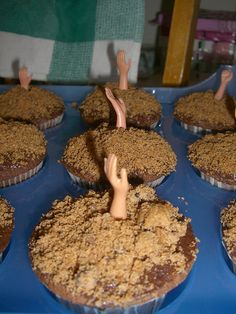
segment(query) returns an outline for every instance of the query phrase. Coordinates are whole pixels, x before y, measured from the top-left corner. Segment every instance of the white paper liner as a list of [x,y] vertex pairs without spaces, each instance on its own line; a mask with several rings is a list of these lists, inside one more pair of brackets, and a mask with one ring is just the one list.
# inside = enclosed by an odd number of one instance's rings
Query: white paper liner
[[224,189],[231,191],[236,191],[236,185],[230,185],[219,181],[215,179],[214,178],[207,175],[202,172],[200,172],[201,178],[206,181],[210,183],[211,185],[216,186],[219,188]]
[[163,297],[153,299],[149,301],[142,304],[135,305],[125,308],[118,308],[120,307],[103,309],[103,310],[93,307],[86,306],[72,303],[63,299],[58,296],[57,297],[58,301],[73,312],[73,313],[80,314],[148,314],[153,314],[157,313],[158,309],[160,309],[165,297],[165,295],[161,296]]
[[184,129],[189,131],[195,134],[204,134],[212,132],[212,129],[205,129],[201,127],[187,124],[183,122],[180,122],[181,125]]
[[0,264],[2,262],[3,258],[3,253],[0,253]]
[[[97,183],[89,182],[80,178],[80,177],[74,175],[70,172],[67,170],[68,173],[73,181],[74,182],[77,184],[79,184],[82,188],[99,190],[103,190],[108,186],[105,184],[101,183]],[[144,183],[145,184],[149,186],[154,188],[160,184],[164,180],[165,176],[163,176],[153,181]]]
[[155,129],[159,122],[159,120],[155,122],[150,125],[150,129],[153,130],[151,129]]
[[221,241],[223,246],[228,258],[229,258],[232,269],[234,274],[236,275],[236,264],[233,260],[229,253],[228,252],[225,242],[223,238],[222,228],[221,230],[221,235],[222,241]]
[[35,168],[28,171],[24,173],[10,179],[6,180],[0,181],[0,187],[2,188],[19,183],[27,179],[28,179],[34,175],[42,168],[43,162],[42,160]]
[[53,119],[40,123],[38,127],[39,127],[40,130],[45,130],[45,129],[53,127],[60,123],[61,123],[62,119],[63,119],[64,113],[61,114],[61,115]]

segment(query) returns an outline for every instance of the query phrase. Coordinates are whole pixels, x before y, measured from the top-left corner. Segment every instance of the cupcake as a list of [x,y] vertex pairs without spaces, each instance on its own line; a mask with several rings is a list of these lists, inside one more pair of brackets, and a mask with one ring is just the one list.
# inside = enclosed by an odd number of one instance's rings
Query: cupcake
[[119,162],[118,168],[126,167],[129,179],[133,184],[144,183],[153,186],[159,185],[166,176],[176,169],[176,156],[171,147],[160,135],[153,131],[148,131],[141,129],[130,128],[126,129],[121,128],[111,129],[106,125],[102,125],[94,130],[90,130],[81,135],[76,136],[70,139],[67,144],[62,157],[61,162],[67,170],[73,181],[88,187],[96,188],[107,181],[103,169],[103,160],[106,155],[113,153],[118,156]]
[[127,170],[129,179],[132,184],[137,184],[144,183],[154,187],[162,182],[165,176],[176,169],[176,156],[169,144],[158,134],[153,131],[134,128],[126,128],[126,106],[122,99],[117,99],[107,87],[106,94],[113,106],[117,116],[116,128],[112,129],[105,124],[101,125],[94,130],[90,130],[69,140],[64,151],[61,162],[67,170],[73,181],[87,187],[95,188],[103,187],[106,180],[103,169],[103,158],[109,154],[115,154],[119,160],[119,169],[125,166]]
[[124,51],[119,51],[117,55],[117,64],[119,69],[120,77],[119,84],[109,83],[104,86],[97,86],[93,92],[89,94],[81,104],[79,108],[81,116],[88,124],[96,126],[104,122],[112,124],[114,123],[115,119],[114,111],[112,106],[105,94],[105,88],[107,87],[111,89],[114,95],[118,98],[122,98],[126,105],[127,111],[127,125],[142,128],[154,128],[157,124],[161,117],[161,106],[154,96],[142,89],[136,88],[132,86],[128,86],[128,71],[132,61],[127,62],[126,64],[125,59]]
[[14,214],[14,210],[6,200],[0,197],[0,262],[2,259],[2,255],[7,246],[8,246],[13,228],[14,224],[14,220],[13,216]]
[[229,132],[225,133],[210,134],[206,135],[189,146],[188,156],[194,167],[199,170],[202,178],[210,182],[212,185],[229,190],[236,190],[236,133]]
[[0,117],[7,120],[11,119],[34,124],[40,129],[43,130],[55,126],[61,122],[64,114],[64,105],[62,99],[57,96],[51,92],[40,88],[35,86],[29,86],[31,78],[28,74],[27,70],[24,68],[20,70],[19,75],[21,85],[18,85],[0,95]]
[[224,247],[230,260],[231,260],[232,266],[234,273],[236,273],[236,200],[234,200],[230,202],[230,203],[226,208],[222,209],[221,214],[221,225],[223,244]]
[[35,174],[41,169],[46,152],[46,141],[42,132],[36,128],[36,126],[15,121],[8,121],[0,120],[0,187],[4,187],[18,183],[29,178]]
[[[108,191],[98,193],[91,190],[85,195],[78,198],[67,196],[62,200],[56,200],[48,213],[44,215],[34,231],[29,244],[29,252],[33,270],[44,285],[64,304],[76,313],[81,313],[82,309],[85,313],[139,313],[139,308],[145,313],[154,313],[166,294],[182,282],[188,275],[196,258],[196,239],[191,229],[190,220],[179,213],[178,208],[174,207],[168,202],[161,200],[156,196],[153,188],[143,185],[127,188],[127,181],[124,170],[119,179],[112,169],[110,176],[116,189],[114,192]],[[125,204],[118,204],[118,208],[126,206],[126,214],[122,209],[120,214],[110,210],[120,197],[116,198],[120,189],[122,195],[126,194]]]
[[217,92],[215,93],[211,90],[204,92],[196,92],[186,96],[180,98],[175,105],[173,114],[175,118],[179,121],[184,128],[193,132],[194,133],[202,132],[204,133],[208,132],[217,131],[233,130],[236,128],[236,124],[234,115],[236,100],[228,95],[225,94],[225,90],[228,83],[232,78],[233,74],[230,70],[226,70],[222,72],[221,79],[221,84]]

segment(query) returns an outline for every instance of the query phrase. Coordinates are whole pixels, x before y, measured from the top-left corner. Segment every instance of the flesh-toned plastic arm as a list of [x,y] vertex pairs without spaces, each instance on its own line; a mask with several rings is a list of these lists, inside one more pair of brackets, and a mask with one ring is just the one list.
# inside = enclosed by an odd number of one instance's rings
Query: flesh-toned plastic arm
[[107,177],[113,188],[114,192],[113,198],[111,206],[110,211],[111,216],[117,219],[126,219],[127,215],[126,200],[129,187],[127,176],[126,169],[122,168],[120,174],[120,179],[117,175],[117,157],[113,154],[109,154],[107,159],[106,157],[104,160],[104,170]]
[[117,118],[116,123],[116,127],[119,128],[121,127],[122,128],[126,129],[126,107],[122,99],[121,98],[117,99],[114,96],[112,92],[109,88],[105,88],[105,92],[107,97],[110,101],[116,113]]
[[19,78],[21,87],[27,90],[29,89],[29,85],[32,79],[32,75],[29,75],[28,71],[26,67],[24,67],[19,70]]
[[219,87],[215,95],[215,100],[221,100],[223,98],[226,88],[228,84],[231,80],[233,77],[233,72],[230,70],[223,70],[221,74],[221,82]]
[[119,81],[119,88],[122,90],[127,90],[128,88],[128,73],[131,66],[131,59],[128,60],[128,63],[125,62],[125,53],[123,50],[119,50],[117,54],[117,64],[119,71],[120,76]]

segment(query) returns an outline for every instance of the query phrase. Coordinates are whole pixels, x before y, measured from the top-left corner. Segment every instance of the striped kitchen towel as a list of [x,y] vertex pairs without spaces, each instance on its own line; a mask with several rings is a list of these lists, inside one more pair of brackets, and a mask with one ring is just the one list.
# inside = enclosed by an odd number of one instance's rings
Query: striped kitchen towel
[[118,80],[116,64],[116,54],[118,50],[124,50],[127,58],[131,58],[132,64],[129,74],[129,81],[135,83],[137,79],[138,65],[144,26],[144,0],[39,0],[0,0],[0,77],[11,78],[17,78],[19,68],[26,65],[35,80],[72,83],[92,83]]

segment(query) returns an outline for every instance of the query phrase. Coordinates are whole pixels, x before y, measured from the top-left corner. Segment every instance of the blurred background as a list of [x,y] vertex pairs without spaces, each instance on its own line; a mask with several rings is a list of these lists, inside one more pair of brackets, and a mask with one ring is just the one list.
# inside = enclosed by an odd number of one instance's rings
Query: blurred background
[[[220,64],[236,64],[236,1],[232,0],[217,1],[213,0],[201,0],[197,20],[197,27],[195,32],[190,75],[189,84],[193,84],[206,78],[216,71]],[[166,57],[171,19],[174,4],[174,0],[145,0],[145,20],[144,33],[141,51],[138,74],[138,84],[144,86],[161,86],[162,80]]]

